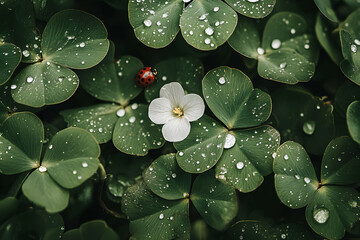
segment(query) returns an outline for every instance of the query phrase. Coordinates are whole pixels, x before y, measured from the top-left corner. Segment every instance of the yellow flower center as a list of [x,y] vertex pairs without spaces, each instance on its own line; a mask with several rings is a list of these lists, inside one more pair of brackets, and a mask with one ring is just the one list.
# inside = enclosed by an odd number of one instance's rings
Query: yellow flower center
[[173,115],[176,115],[178,117],[180,117],[184,115],[183,110],[181,108],[177,107],[175,108],[173,108],[175,109],[171,111],[175,114]]

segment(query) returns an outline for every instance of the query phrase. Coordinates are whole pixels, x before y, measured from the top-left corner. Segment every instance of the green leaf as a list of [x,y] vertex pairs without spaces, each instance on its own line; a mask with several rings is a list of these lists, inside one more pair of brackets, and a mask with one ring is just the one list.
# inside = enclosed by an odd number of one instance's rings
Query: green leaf
[[273,228],[266,223],[257,221],[247,220],[245,221],[240,221],[235,224],[228,230],[227,235],[227,239],[231,240],[246,239],[261,239],[265,240],[270,239],[274,239],[274,236],[270,233]]
[[257,59],[259,54],[256,50],[261,47],[259,31],[255,21],[246,17],[239,16],[238,22],[234,32],[228,40],[229,45],[236,51],[245,56],[249,58]]
[[176,161],[175,154],[167,154],[160,157],[156,159],[144,173],[144,180],[147,186],[156,194],[161,197],[165,199],[172,200],[181,199],[189,196],[191,181],[191,174],[185,172],[178,166]]
[[219,67],[208,72],[203,79],[203,91],[206,103],[218,119],[220,119],[229,129],[236,128],[252,127],[259,125],[269,118],[271,111],[271,100],[268,94],[258,89],[254,89],[251,81],[244,73],[237,69],[233,69],[228,67]]
[[235,187],[241,192],[249,192],[254,190],[262,184],[264,178],[262,177],[272,173],[273,158],[272,156],[279,146],[280,142],[280,135],[272,126],[262,126],[256,128],[245,130],[237,130],[231,133],[236,137],[236,143],[232,148],[225,150],[216,166],[216,175],[218,179]]
[[198,176],[195,180],[192,188],[191,199],[195,207],[207,223],[212,227],[218,230],[222,230],[234,219],[237,214],[238,208],[237,198],[235,189],[229,186],[218,181],[214,176],[215,174],[213,170],[207,172]]
[[272,96],[273,108],[273,115],[277,118],[279,125],[278,129],[281,134],[283,141],[291,140],[301,143],[309,153],[319,155],[323,153],[327,145],[333,137],[334,133],[334,121],[332,113],[333,109],[332,105],[327,103],[303,90],[295,88],[286,88],[273,92]]
[[[349,32],[345,30],[341,30],[340,35],[341,44],[342,48],[342,52],[345,59],[349,61],[356,69],[360,68],[360,40],[356,39],[356,36],[353,35]],[[359,51],[358,49],[359,46]]]
[[76,74],[71,70],[61,66],[43,60],[42,62],[33,64],[26,67],[18,74],[15,77],[11,83],[16,86],[11,91],[13,99],[18,103],[34,107],[41,107],[45,105],[50,105],[60,103],[65,101],[71,97],[79,86],[79,80]]
[[264,78],[271,80],[289,84],[295,84],[299,82],[306,82],[310,81],[313,76],[315,72],[315,64],[309,61],[303,56],[298,53],[294,50],[288,49],[280,49],[282,50],[275,51],[267,55],[259,56],[258,71],[259,75]]
[[96,65],[105,57],[109,47],[109,42],[107,39],[107,32],[105,27],[101,21],[95,17],[82,11],[76,10],[64,10],[52,16],[52,17],[48,22],[43,33],[41,46],[43,53],[43,59],[66,67],[78,69],[84,69],[92,67]]
[[68,126],[79,127],[88,130],[96,139],[99,143],[103,143],[107,142],[112,139],[114,126],[119,117],[115,114],[121,109],[122,109],[119,105],[107,103],[73,109],[69,109],[61,111],[60,113],[68,124]]
[[176,58],[168,59],[154,65],[154,67],[157,71],[157,76],[155,81],[150,86],[145,89],[145,96],[146,100],[150,103],[154,99],[159,97],[159,93],[162,86],[168,83],[173,82],[179,82],[187,93],[195,93],[201,96],[202,95],[201,86],[201,81],[204,74],[204,70],[201,61],[196,58],[190,57],[178,57]]
[[235,29],[237,22],[237,14],[233,9],[223,2],[219,0],[209,0],[205,1],[192,1],[184,10],[180,19],[180,26],[182,35],[187,43],[200,50],[213,50],[225,43]]
[[65,188],[73,188],[80,185],[95,173],[98,168],[99,164],[100,147],[94,137],[89,133],[83,129],[70,127],[59,132],[52,138],[46,151],[42,162],[42,166],[46,167],[48,172],[52,179],[56,181],[60,185]]
[[[4,221],[5,221],[15,214],[16,214],[19,208],[20,202],[19,200],[14,197],[6,197],[8,198],[1,199],[0,202],[0,210],[1,214],[0,219],[0,226],[2,225]],[[1,237],[1,233],[0,234]],[[1,232],[1,229],[0,231]]]
[[69,199],[69,192],[58,185],[50,176],[48,172],[41,172],[37,169],[31,173],[22,186],[22,190],[24,194],[28,199],[36,204],[45,208],[47,212],[52,213],[59,212],[63,210],[67,207]]
[[178,150],[176,157],[179,165],[184,171],[192,173],[200,173],[208,170],[214,166],[217,162],[221,156],[223,152],[225,139],[227,130],[223,127],[216,121],[205,115],[195,122],[191,123],[191,130],[189,136],[183,141],[174,143],[174,147]]
[[130,56],[123,56],[115,62],[114,58],[115,50],[113,42],[111,42],[109,51],[105,59],[99,64],[93,68],[77,72],[81,81],[81,85],[84,89],[87,92],[94,97],[101,100],[119,103],[124,106],[131,100],[141,93],[142,89],[135,84],[135,77],[138,71],[143,67],[143,63],[137,58]]
[[9,80],[19,63],[20,63],[22,54],[20,48],[19,48],[13,44],[9,43],[1,43],[0,41],[0,64],[1,68],[0,75],[0,85],[4,84],[5,83]]
[[129,187],[124,195],[122,203],[122,209],[128,217],[130,221],[130,231],[133,237],[140,239],[148,239],[148,238],[161,240],[176,239],[190,239],[190,225],[188,211],[189,200],[187,199],[177,200],[171,201],[163,199],[154,194],[146,186],[142,181],[130,187]]
[[0,156],[0,172],[4,174],[14,174],[23,172],[39,166],[40,158],[44,136],[44,130],[43,125],[39,118],[31,113],[14,113],[1,125],[0,132],[2,133],[0,137],[0,152],[2,153]]
[[338,22],[339,20],[336,15],[335,11],[333,10],[331,0],[314,0],[317,6],[323,15],[330,20],[334,22]]
[[34,239],[51,240],[60,238],[64,231],[64,223],[62,218],[60,214],[50,214],[43,210],[34,209],[30,209],[12,217],[5,223],[0,228],[0,239],[7,239],[15,240]]
[[358,85],[360,85],[360,75],[358,74],[359,72],[359,67],[354,66],[350,61],[345,59],[340,64],[340,68],[344,75],[349,79]]
[[329,239],[342,239],[345,234],[345,230],[349,230],[359,219],[360,209],[360,195],[358,191],[350,187],[330,186],[322,186],[316,193],[311,203],[307,206],[305,215],[308,223],[315,232]]
[[105,221],[101,220],[93,220],[88,222],[81,224],[80,228],[71,230],[65,233],[62,239],[67,240],[119,240],[119,238],[116,232],[107,225]]
[[241,14],[247,17],[254,18],[263,18],[270,14],[275,6],[276,0],[268,0],[254,1],[246,0],[248,1],[227,0],[225,0],[232,8]]
[[[323,15],[319,13],[316,18],[315,31],[318,41],[333,61],[334,61],[338,66],[343,58],[340,50],[334,39],[334,33],[331,32],[333,28],[331,24]],[[338,37],[338,33],[336,33],[337,38]]]
[[360,144],[360,113],[360,102],[358,101],[354,101],[348,106],[346,114],[347,123],[349,131],[350,134],[354,141],[355,141]]
[[303,207],[307,205],[314,195],[319,185],[315,171],[311,161],[306,151],[299,143],[288,141],[283,144],[279,148],[274,159],[275,186],[277,194],[282,203],[291,208],[295,209]]
[[65,0],[57,1],[37,0],[32,0],[34,7],[35,13],[37,18],[41,20],[45,21],[49,20],[51,16],[57,12],[58,12],[65,9],[69,9],[76,8],[75,3],[77,2],[74,0]]
[[122,197],[127,188],[142,179],[142,174],[145,169],[149,166],[151,162],[148,157],[139,157],[127,155],[118,151],[114,154],[111,154],[108,159],[106,169],[107,178],[105,180],[109,198],[112,202],[120,203]]
[[115,125],[113,136],[113,142],[116,148],[125,153],[133,155],[144,156],[147,154],[150,149],[156,149],[162,147],[165,141],[162,136],[161,130],[161,126],[153,124],[148,117],[148,106],[141,104],[133,104],[125,108],[125,112],[122,111],[118,113],[119,118]]
[[295,37],[300,36],[306,33],[307,24],[305,20],[299,15],[294,13],[288,12],[281,12],[272,16],[267,22],[264,30],[262,42],[262,46],[265,52],[271,51],[282,48],[282,43],[291,39]]
[[31,1],[15,0],[9,0],[3,1],[0,7],[0,41],[3,42],[13,43],[21,49],[23,55],[22,62],[30,63],[39,61],[41,58],[41,51],[40,46],[41,36],[39,31],[36,26],[34,10],[33,9],[33,5]]
[[130,0],[128,8],[129,21],[133,28],[136,36],[141,42],[147,46],[155,48],[161,48],[166,46],[173,41],[179,30],[179,21],[184,5],[183,1],[179,0],[160,0],[156,1],[144,0],[145,1]]
[[360,182],[360,175],[356,173],[360,167],[360,152],[359,145],[353,141],[350,137],[340,137],[331,141],[325,150],[323,157],[321,171],[321,184],[337,184],[342,185],[355,184]]

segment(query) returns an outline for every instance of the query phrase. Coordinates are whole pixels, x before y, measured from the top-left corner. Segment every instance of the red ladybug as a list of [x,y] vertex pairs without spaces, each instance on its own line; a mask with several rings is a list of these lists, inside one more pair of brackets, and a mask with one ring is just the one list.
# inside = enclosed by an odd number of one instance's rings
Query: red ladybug
[[137,73],[136,78],[136,85],[140,86],[141,87],[146,87],[153,83],[156,77],[157,73],[157,72],[154,68],[148,67],[144,67]]

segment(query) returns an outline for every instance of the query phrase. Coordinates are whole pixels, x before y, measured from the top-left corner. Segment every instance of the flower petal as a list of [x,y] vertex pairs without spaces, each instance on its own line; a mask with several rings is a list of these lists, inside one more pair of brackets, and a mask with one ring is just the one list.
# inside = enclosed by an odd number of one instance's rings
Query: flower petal
[[162,133],[165,140],[171,142],[179,142],[183,140],[189,135],[190,131],[190,124],[187,118],[184,117],[180,118],[175,117],[167,122],[165,124],[162,128]]
[[148,115],[150,119],[150,120],[156,124],[165,124],[166,122],[174,117],[172,113],[172,109],[173,109],[168,98],[156,98],[150,103],[148,111]]
[[184,91],[180,83],[176,82],[172,82],[168,84],[165,84],[160,90],[160,97],[169,99],[171,104],[173,108],[178,107],[181,102],[181,101],[184,96]]
[[185,95],[182,101],[181,106],[182,107],[184,112],[184,116],[190,121],[194,121],[198,119],[203,116],[205,108],[205,105],[203,100],[199,95],[195,94],[189,94]]

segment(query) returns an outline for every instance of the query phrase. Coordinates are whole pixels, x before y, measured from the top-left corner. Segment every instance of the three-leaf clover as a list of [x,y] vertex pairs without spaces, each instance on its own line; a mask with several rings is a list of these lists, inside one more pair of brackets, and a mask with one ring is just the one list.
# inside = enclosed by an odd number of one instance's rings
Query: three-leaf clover
[[50,213],[61,211],[67,207],[69,199],[69,190],[80,185],[94,174],[98,168],[100,151],[99,145],[93,136],[85,130],[78,128],[67,128],[57,133],[50,141],[47,145],[47,149],[43,150],[44,138],[44,128],[42,122],[32,113],[23,112],[13,114],[4,121],[0,129],[1,133],[0,140],[0,170],[2,174],[10,175],[19,173],[29,171],[29,175],[24,182],[22,186],[22,190],[25,196],[34,203],[43,207]]

